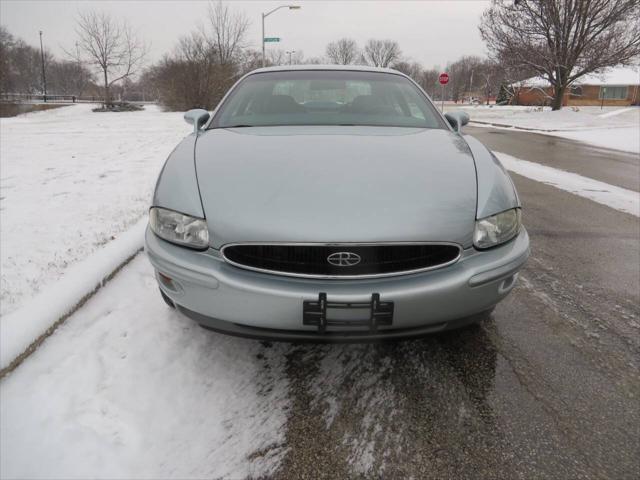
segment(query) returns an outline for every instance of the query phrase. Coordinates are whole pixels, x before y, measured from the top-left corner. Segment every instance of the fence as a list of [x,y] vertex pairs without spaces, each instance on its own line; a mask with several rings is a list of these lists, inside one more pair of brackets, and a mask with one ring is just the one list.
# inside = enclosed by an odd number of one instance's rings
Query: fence
[[91,102],[102,102],[102,98],[93,96],[89,97],[78,97],[74,95],[51,95],[35,94],[13,93],[0,93],[0,101],[5,102],[30,103],[68,103]]
[[[55,95],[31,94],[17,93],[0,93],[0,102],[21,103],[103,103],[103,98],[99,96]],[[143,95],[135,94],[126,96],[124,101],[138,103],[143,103],[147,104],[151,103],[155,103],[155,101],[145,101]],[[114,100],[119,102],[121,100]]]

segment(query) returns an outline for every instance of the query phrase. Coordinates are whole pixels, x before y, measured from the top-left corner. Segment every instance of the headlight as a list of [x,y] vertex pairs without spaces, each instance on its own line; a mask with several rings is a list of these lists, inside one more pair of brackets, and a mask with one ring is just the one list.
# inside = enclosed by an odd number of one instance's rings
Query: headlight
[[489,248],[500,244],[506,242],[514,237],[519,233],[521,222],[521,210],[517,208],[475,221],[474,244],[476,248],[483,249]]
[[150,216],[149,221],[152,231],[161,238],[170,242],[198,249],[205,249],[208,245],[209,238],[206,220],[182,214],[168,209],[153,207],[150,211]]

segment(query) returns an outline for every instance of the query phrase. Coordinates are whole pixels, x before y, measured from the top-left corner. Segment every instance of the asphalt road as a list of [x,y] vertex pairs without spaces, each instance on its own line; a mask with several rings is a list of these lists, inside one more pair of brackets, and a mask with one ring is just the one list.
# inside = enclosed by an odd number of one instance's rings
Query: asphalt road
[[607,183],[636,191],[640,190],[640,160],[638,154],[619,152],[614,153],[607,149],[596,147],[585,148],[584,144],[559,137],[498,129],[466,126],[463,132],[474,136],[494,150],[575,173]]
[[[293,399],[287,431],[288,452],[278,473],[279,478],[347,478],[358,472],[364,477],[409,478],[595,478],[634,479],[640,477],[640,230],[637,218],[514,174],[524,206],[524,221],[532,240],[532,255],[514,292],[496,308],[491,318],[479,326],[408,342],[370,345],[295,346],[286,351],[287,374]],[[640,181],[637,156],[587,147],[572,141],[526,133],[468,128],[466,132],[475,135],[492,149],[638,191]]]

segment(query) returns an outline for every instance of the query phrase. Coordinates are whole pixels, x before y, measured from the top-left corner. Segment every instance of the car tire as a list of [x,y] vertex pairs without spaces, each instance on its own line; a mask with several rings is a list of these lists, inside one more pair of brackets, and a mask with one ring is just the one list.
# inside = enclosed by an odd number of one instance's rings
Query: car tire
[[173,301],[160,289],[160,292],[163,299],[168,306],[172,308],[175,308],[175,305]]

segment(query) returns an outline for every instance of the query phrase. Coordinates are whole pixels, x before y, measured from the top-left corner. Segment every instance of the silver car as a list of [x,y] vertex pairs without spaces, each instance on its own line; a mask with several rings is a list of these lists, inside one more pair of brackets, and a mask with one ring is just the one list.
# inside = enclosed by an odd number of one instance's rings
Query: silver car
[[248,73],[231,88],[212,115],[203,110],[190,110],[184,117],[195,129],[171,152],[157,181],[145,246],[164,300],[205,327],[225,333],[258,338],[349,341],[407,337],[459,327],[482,319],[511,291],[529,254],[529,237],[521,224],[520,201],[511,179],[495,156],[477,140],[460,132],[469,117],[461,111],[442,115],[416,83],[397,71],[356,66],[269,67]]

